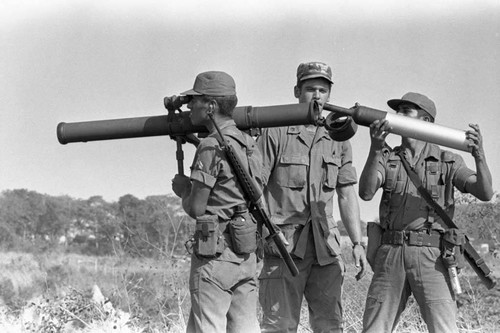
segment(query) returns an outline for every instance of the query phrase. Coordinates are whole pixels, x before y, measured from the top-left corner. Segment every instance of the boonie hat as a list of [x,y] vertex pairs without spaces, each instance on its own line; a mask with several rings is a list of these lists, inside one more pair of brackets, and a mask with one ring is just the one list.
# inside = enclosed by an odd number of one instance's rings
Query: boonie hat
[[302,63],[298,66],[297,71],[297,82],[309,79],[316,78],[324,78],[333,84],[332,77],[332,71],[330,67],[326,64],[322,62],[309,62],[305,63]]
[[229,96],[236,95],[235,82],[233,78],[225,72],[219,71],[209,71],[198,74],[196,78],[192,89],[181,93],[181,95],[198,95],[221,96]]
[[417,93],[409,92],[403,95],[401,99],[392,99],[387,102],[388,106],[397,111],[399,106],[403,103],[408,103],[412,104],[425,111],[435,119],[437,111],[434,102],[424,95]]

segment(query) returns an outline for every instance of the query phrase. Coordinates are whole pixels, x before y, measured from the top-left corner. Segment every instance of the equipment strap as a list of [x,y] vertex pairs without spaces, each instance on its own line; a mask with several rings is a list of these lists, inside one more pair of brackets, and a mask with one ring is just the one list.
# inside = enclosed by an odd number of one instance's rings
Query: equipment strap
[[[458,227],[439,204],[433,200],[431,195],[424,187],[418,175],[406,159],[402,150],[396,153],[400,156],[403,165],[409,177],[421,195],[441,218],[447,227],[458,229]],[[466,258],[469,262],[474,270],[490,290],[496,283],[492,278],[490,273],[492,273],[486,263],[475,250],[472,246],[467,236],[465,235],[464,253]]]

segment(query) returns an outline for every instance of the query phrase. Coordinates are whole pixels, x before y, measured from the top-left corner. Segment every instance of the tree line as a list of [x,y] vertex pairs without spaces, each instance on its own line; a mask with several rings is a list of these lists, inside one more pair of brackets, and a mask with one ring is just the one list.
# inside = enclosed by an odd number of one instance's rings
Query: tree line
[[[151,257],[181,255],[187,254],[183,244],[194,231],[194,221],[185,214],[178,197],[171,195],[148,196],[144,199],[140,199],[130,194],[123,195],[117,202],[107,202],[100,196],[93,196],[87,199],[77,199],[67,196],[52,196],[24,189],[4,190],[0,195],[0,248],[5,250],[42,251],[59,247],[66,251],[94,255],[124,254]],[[455,223],[467,233],[470,238],[490,243],[494,248],[500,247],[500,195],[496,194],[492,201],[485,203],[480,202],[472,196],[456,192],[457,202]],[[339,220],[339,228],[342,235],[347,234],[343,225]]]
[[125,254],[150,257],[163,255],[168,256],[185,254],[184,243],[195,228],[193,220],[184,214],[179,197],[166,195],[152,196],[141,199],[129,194],[123,196],[116,202],[107,202],[100,196],[93,196],[87,199],[77,199],[66,196],[51,196],[24,189],[4,190],[0,195],[0,247],[6,250],[40,251],[61,247],[67,251],[95,255]]

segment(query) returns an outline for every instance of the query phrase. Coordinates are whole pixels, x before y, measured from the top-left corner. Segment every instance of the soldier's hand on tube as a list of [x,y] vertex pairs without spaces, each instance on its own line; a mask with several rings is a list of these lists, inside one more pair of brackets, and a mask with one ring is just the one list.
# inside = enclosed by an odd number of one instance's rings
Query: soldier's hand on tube
[[360,245],[357,245],[353,247],[353,256],[356,268],[360,268],[360,270],[356,276],[355,275],[356,280],[359,280],[365,276],[367,271],[368,265],[364,248]]
[[375,150],[379,150],[383,148],[385,144],[385,140],[391,128],[387,119],[383,119],[381,120],[375,120],[370,126],[371,145],[371,149]]
[[196,134],[192,133],[189,133],[185,135],[185,138],[186,142],[193,144],[197,148],[201,140],[198,138]]
[[191,189],[191,182],[190,178],[184,175],[176,174],[172,180],[172,189],[175,194],[179,197],[182,198],[184,192],[190,193]]
[[186,101],[186,96],[178,96],[174,95],[172,96],[168,96],[164,98],[164,104],[166,109],[169,110],[176,110],[180,108]]
[[472,128],[466,131],[466,138],[469,142],[468,147],[470,147],[472,156],[476,158],[480,157],[484,157],[483,142],[482,137],[479,126],[476,124],[470,124],[468,125]]

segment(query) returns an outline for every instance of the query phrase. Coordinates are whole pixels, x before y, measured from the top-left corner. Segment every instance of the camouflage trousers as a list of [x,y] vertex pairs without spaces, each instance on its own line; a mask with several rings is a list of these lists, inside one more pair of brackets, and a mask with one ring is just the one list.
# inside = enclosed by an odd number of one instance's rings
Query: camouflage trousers
[[436,247],[397,245],[384,244],[380,246],[376,254],[375,262],[373,266],[374,273],[367,297],[363,321],[363,332],[370,333],[391,332],[396,326],[400,316],[406,306],[409,297],[412,293],[419,306],[422,317],[425,322],[430,333],[449,333],[458,332],[456,321],[456,305],[451,289],[449,277],[443,262],[440,249]]

